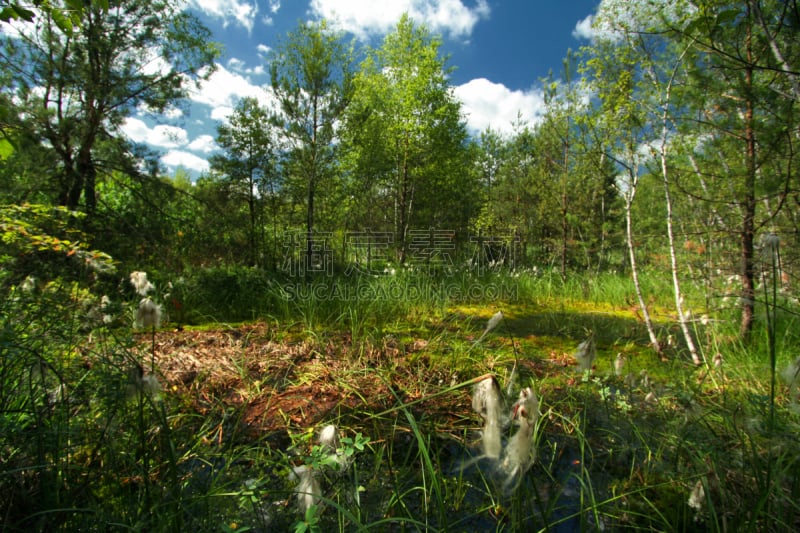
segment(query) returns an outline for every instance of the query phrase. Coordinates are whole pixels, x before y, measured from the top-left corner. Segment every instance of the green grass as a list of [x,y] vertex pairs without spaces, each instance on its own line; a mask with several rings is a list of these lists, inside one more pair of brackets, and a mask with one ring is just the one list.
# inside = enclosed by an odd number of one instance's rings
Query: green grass
[[[228,375],[202,369],[188,384],[165,382],[159,400],[131,386],[130,369],[138,363],[150,368],[150,347],[135,344],[127,327],[89,322],[98,297],[71,285],[27,295],[13,288],[0,313],[0,454],[0,495],[3,531],[123,529],[157,531],[504,531],[599,528],[671,531],[792,530],[800,524],[800,418],[791,410],[787,387],[770,383],[773,353],[778,370],[796,357],[798,311],[787,300],[770,316],[775,348],[771,353],[765,319],[760,318],[750,343],[736,341],[736,315],[721,311],[707,326],[693,321],[697,342],[709,362],[718,351],[724,357],[722,367],[694,367],[678,341],[660,358],[647,347],[647,336],[634,308],[630,280],[610,275],[561,277],[555,273],[471,277],[468,273],[436,278],[403,273],[388,277],[317,279],[309,285],[265,277],[261,272],[229,270],[203,272],[174,284],[173,294],[181,297],[180,315],[170,315],[173,322],[215,321],[195,328],[200,337],[192,353],[213,355],[220,343],[238,346],[227,359]],[[531,385],[540,396],[542,416],[535,430],[537,461],[512,491],[488,461],[478,459],[480,418],[469,409],[473,379],[491,372],[503,383],[514,368],[520,384]],[[314,433],[327,423],[336,423],[348,443],[361,442],[345,471],[332,471],[312,458]],[[318,506],[302,516],[295,508],[291,470],[300,463],[317,465],[323,493]],[[656,277],[644,279],[660,338],[680,339],[670,314],[670,287]],[[306,403],[291,412],[281,401],[316,387],[315,396],[336,390],[341,399],[316,419]],[[577,374],[570,354],[591,330],[599,353],[591,374]],[[285,406],[280,425],[261,431],[250,417],[254,406]],[[689,496],[699,481],[706,497],[698,510],[688,507]],[[500,309],[505,320],[478,343],[488,319]],[[618,352],[627,358],[623,376],[614,376],[612,364]],[[253,318],[267,322],[262,332],[236,323]],[[53,395],[64,384],[68,398]],[[248,351],[264,344],[272,351]]]

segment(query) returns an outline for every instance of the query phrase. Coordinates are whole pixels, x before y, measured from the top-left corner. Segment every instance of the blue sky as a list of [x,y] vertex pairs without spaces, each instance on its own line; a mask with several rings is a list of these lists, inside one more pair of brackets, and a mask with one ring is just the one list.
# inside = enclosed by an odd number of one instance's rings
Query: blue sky
[[214,39],[225,47],[217,70],[208,81],[192,93],[187,103],[160,116],[153,116],[143,111],[127,120],[121,131],[133,140],[162,151],[161,163],[171,172],[180,165],[195,175],[208,168],[207,158],[217,149],[214,140],[217,125],[229,115],[239,98],[253,95],[266,104],[270,103],[268,67],[265,58],[278,39],[302,20],[327,18],[333,26],[348,32],[366,44],[378,46],[385,34],[393,29],[400,15],[405,12],[443,38],[442,52],[449,55],[449,66],[456,67],[451,79],[455,95],[461,100],[470,131],[477,133],[489,126],[500,132],[509,132],[518,114],[533,124],[542,110],[541,79],[551,71],[559,77],[568,48],[575,50],[591,41],[590,23],[602,1],[594,0],[188,0],[188,5],[213,32]]

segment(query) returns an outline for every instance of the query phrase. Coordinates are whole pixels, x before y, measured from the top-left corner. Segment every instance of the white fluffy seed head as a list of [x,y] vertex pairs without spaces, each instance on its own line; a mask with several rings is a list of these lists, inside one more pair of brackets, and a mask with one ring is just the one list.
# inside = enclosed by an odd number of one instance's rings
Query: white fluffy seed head
[[486,333],[490,332],[496,328],[502,320],[504,316],[502,311],[498,311],[488,320],[485,332]]
[[497,459],[499,458],[502,450],[502,429],[497,421],[491,421],[487,420],[482,431],[482,437],[481,442],[483,453],[487,458]]
[[139,326],[145,328],[153,327],[157,328],[160,326],[161,316],[161,307],[148,297],[141,299],[137,310],[136,321]]
[[137,293],[141,296],[146,296],[148,292],[154,289],[153,285],[147,278],[147,273],[140,271],[135,271],[130,274],[130,281]]
[[303,464],[302,466],[294,467],[293,474],[298,483],[294,491],[296,495],[299,511],[304,515],[311,506],[318,505],[321,500],[322,493],[320,484],[313,469]]
[[529,426],[534,426],[539,416],[539,404],[537,395],[529,386],[520,391],[519,397],[512,410],[512,418],[519,420],[525,419]]
[[622,353],[618,353],[615,359],[614,364],[614,372],[616,376],[621,376],[624,368],[625,363],[625,359]]
[[329,424],[323,428],[320,432],[319,437],[319,441],[320,445],[326,446],[332,450],[336,450],[339,446],[339,441],[337,429],[334,424]]
[[579,344],[574,355],[578,363],[578,367],[579,371],[583,372],[591,369],[596,355],[596,349],[593,335]]
[[481,381],[474,386],[473,395],[473,407],[474,411],[487,421],[492,420],[497,422],[499,426],[503,416],[503,400],[499,385],[494,377],[490,377]]

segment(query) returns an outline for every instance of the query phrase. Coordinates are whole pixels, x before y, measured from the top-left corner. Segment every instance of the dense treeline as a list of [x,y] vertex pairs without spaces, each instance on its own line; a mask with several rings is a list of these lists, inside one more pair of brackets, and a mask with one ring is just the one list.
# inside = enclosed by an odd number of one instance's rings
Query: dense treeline
[[[493,265],[585,271],[656,269],[673,278],[678,302],[683,282],[704,287],[710,308],[721,305],[723,296],[736,292],[743,302],[742,333],[750,331],[762,268],[759,252],[763,236],[776,234],[780,243],[782,284],[788,291],[793,280],[799,203],[795,156],[798,133],[797,107],[799,98],[798,3],[773,0],[672,2],[667,6],[604,1],[594,23],[597,36],[591,45],[567,57],[560,75],[544,81],[547,108],[537,124],[517,123],[509,136],[490,130],[470,137],[463,110],[448,82],[449,66],[438,37],[405,16],[376,48],[361,49],[322,22],[301,25],[279,43],[268,62],[275,105],[268,109],[252,98],[241,100],[229,120],[218,128],[219,153],[211,159],[211,170],[192,182],[184,172],[164,176],[153,154],[123,138],[118,126],[136,108],[158,113],[183,97],[190,81],[210,75],[219,50],[199,21],[170,1],[126,0],[88,4],[79,10],[48,7],[30,11],[4,2],[4,19],[35,17],[32,23],[3,37],[0,104],[2,203],[61,206],[84,214],[75,224],[90,244],[125,264],[175,272],[215,265],[245,265],[268,269],[378,271],[422,261],[450,268]],[[29,273],[30,261],[5,259],[14,283]],[[8,243],[13,239],[14,224],[3,225]]]

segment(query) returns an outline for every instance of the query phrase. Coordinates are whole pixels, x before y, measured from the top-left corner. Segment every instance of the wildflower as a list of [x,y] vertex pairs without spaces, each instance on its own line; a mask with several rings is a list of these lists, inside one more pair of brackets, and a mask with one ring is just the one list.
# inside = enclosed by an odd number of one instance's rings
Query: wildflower
[[19,286],[21,291],[29,293],[35,290],[36,286],[36,278],[32,276],[27,276]]
[[485,457],[499,458],[502,445],[502,426],[504,425],[503,400],[499,386],[494,376],[481,381],[475,385],[472,402],[474,411],[485,420],[481,441]]
[[333,424],[329,424],[322,429],[319,436],[319,441],[320,445],[324,446],[332,450],[336,450],[339,445],[339,440],[336,426]]
[[148,292],[154,289],[154,285],[149,281],[147,279],[147,273],[139,271],[135,271],[130,274],[130,281],[137,293],[141,296],[146,296]]
[[534,391],[529,387],[528,387],[520,391],[519,398],[513,407],[513,414],[512,418],[515,420],[525,418],[529,424],[534,426],[539,416],[538,399]]
[[332,463],[338,464],[341,469],[347,468],[348,463],[348,459],[344,452],[340,447],[340,442],[338,432],[336,426],[333,424],[329,424],[322,429],[319,435],[318,441],[321,446],[329,451],[327,459]]
[[624,381],[625,385],[631,389],[635,388],[636,384],[636,379],[633,373],[628,373],[625,378]]
[[591,370],[596,354],[596,349],[593,335],[589,335],[591,336],[579,344],[574,355],[578,363],[578,370],[582,372],[589,370]]
[[129,370],[128,374],[131,381],[127,387],[127,394],[129,398],[136,398],[140,393],[144,396],[148,397],[152,400],[157,402],[161,400],[162,386],[155,374],[144,374],[144,370],[142,366],[137,364]]
[[689,507],[693,509],[699,513],[702,509],[704,505],[705,501],[705,495],[704,488],[702,482],[698,480],[690,494],[688,501]]
[[160,327],[161,315],[161,306],[157,304],[147,296],[141,300],[137,309],[136,322],[140,327],[147,328],[151,327],[156,328]]
[[499,421],[494,419],[488,419],[485,423],[481,433],[481,447],[482,445],[483,456],[492,459],[499,459],[502,449],[502,429]]
[[298,507],[301,514],[305,515],[310,508],[319,504],[322,494],[321,487],[314,470],[310,466],[302,465],[293,468],[292,476],[298,483],[294,490],[297,500]]
[[49,390],[47,396],[48,404],[52,406],[53,405],[59,402],[63,402],[67,397],[67,388],[64,383],[60,383],[55,387]]
[[141,378],[141,388],[143,393],[155,401],[161,401],[161,392],[162,388],[160,383],[154,374],[147,374]]
[[625,359],[622,353],[618,353],[615,359],[614,364],[614,370],[615,376],[621,376],[624,368],[625,363]]
[[502,311],[497,311],[488,321],[486,327],[484,331],[481,335],[476,342],[480,342],[485,336],[497,327],[504,317]]
[[502,470],[506,475],[506,479],[504,486],[507,488],[517,483],[528,469],[535,458],[535,451],[533,445],[533,431],[534,427],[527,418],[523,416],[519,420],[519,427],[517,431],[511,438],[503,455],[503,459],[500,466]]
[[506,397],[512,397],[512,392],[519,384],[519,378],[517,370],[517,365],[516,360],[506,381],[505,393]]
[[102,295],[100,302],[100,308],[99,310],[102,315],[102,322],[107,325],[113,323],[112,306],[112,300],[106,295]]
[[490,377],[481,381],[474,386],[472,406],[474,411],[478,414],[485,420],[503,420],[503,400],[499,385],[494,377]]

